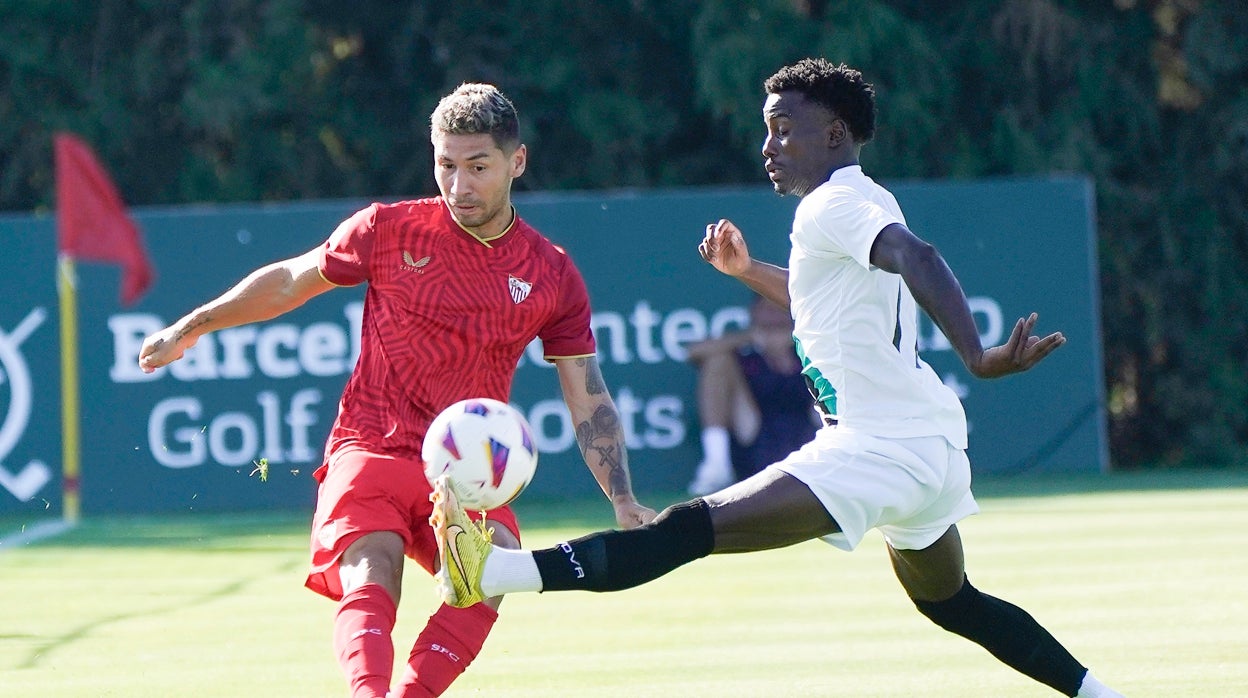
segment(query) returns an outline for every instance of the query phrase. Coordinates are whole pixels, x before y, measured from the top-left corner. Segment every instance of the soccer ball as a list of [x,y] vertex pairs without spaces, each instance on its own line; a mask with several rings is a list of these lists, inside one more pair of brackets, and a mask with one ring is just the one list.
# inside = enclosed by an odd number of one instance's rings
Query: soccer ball
[[422,445],[422,457],[425,463],[425,473],[431,484],[445,473],[459,502],[466,510],[487,511],[506,505],[515,499],[530,482],[535,472],[538,458],[530,427],[520,412],[503,402],[486,398],[474,398],[454,403],[439,414],[430,425]]

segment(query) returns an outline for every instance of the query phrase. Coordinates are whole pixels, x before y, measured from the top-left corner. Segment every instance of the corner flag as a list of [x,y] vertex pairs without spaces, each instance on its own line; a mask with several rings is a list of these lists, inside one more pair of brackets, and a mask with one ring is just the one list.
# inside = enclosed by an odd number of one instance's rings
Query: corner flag
[[118,264],[123,268],[121,294],[122,304],[129,305],[138,300],[151,284],[153,272],[142,244],[138,228],[128,215],[117,189],[87,144],[75,136],[59,132],[54,138],[56,180],[58,253],[71,258]]
[[56,217],[58,240],[58,293],[60,300],[60,327],[62,384],[63,518],[67,524],[75,524],[79,518],[80,502],[79,480],[81,451],[80,434],[76,278],[73,265],[76,258],[115,264],[122,266],[121,301],[125,306],[135,303],[152,283],[153,273],[136,226],[127,213],[116,187],[87,144],[73,135],[58,132],[54,137],[56,193]]

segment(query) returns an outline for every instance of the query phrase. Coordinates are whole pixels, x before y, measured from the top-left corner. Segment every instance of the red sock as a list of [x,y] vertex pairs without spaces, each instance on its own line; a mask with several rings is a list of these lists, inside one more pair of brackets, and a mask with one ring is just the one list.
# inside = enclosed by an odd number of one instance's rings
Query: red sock
[[387,591],[380,584],[368,583],[346,594],[341,601],[335,618],[333,640],[340,665],[349,682],[351,698],[386,698],[393,669],[394,653],[392,634],[396,616],[396,605]]
[[497,612],[482,603],[463,609],[442,605],[431,617],[414,645],[401,680],[392,692],[392,698],[428,698],[441,695],[475,658],[498,617]]

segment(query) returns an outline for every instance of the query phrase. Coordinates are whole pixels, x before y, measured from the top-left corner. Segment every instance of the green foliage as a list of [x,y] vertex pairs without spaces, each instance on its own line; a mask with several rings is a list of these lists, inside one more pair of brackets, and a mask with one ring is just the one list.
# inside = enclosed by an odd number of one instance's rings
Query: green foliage
[[553,0],[358,2],[275,0],[59,0],[11,0],[0,5],[0,211],[52,206],[51,132],[73,130],[96,146],[131,204],[419,195],[433,192],[426,118],[439,97],[465,80],[495,81],[518,103],[532,157],[519,188],[558,189],[760,183],[761,82],[779,66],[808,54],[861,67],[880,94],[880,128],[863,161],[878,178],[969,177],[1062,171],[1086,172],[1096,181],[1112,452],[1119,466],[1239,459],[1248,440],[1248,286],[1241,281],[1248,251],[1248,12],[1244,3],[1182,3],[1171,0],[1101,3],[1066,0],[969,0],[944,4],[910,0],[604,0],[587,4]]
[[698,59],[692,68],[696,77],[697,104],[726,126],[728,143],[743,148],[760,148],[763,134],[761,110],[762,82],[780,66],[814,52],[816,40],[815,26],[797,14],[790,3],[780,0],[763,0],[751,3],[743,10],[740,3],[729,0],[706,2],[694,21],[693,46]]

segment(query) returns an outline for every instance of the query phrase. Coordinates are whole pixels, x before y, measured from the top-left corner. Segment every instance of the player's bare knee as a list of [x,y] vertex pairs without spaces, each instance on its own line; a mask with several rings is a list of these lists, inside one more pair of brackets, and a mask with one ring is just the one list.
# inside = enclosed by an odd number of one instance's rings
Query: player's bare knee
[[404,561],[404,544],[400,535],[387,531],[380,531],[364,535],[349,545],[342,555],[339,565],[339,574],[344,590],[349,591],[365,584],[374,583],[383,586],[397,604],[400,593]]

